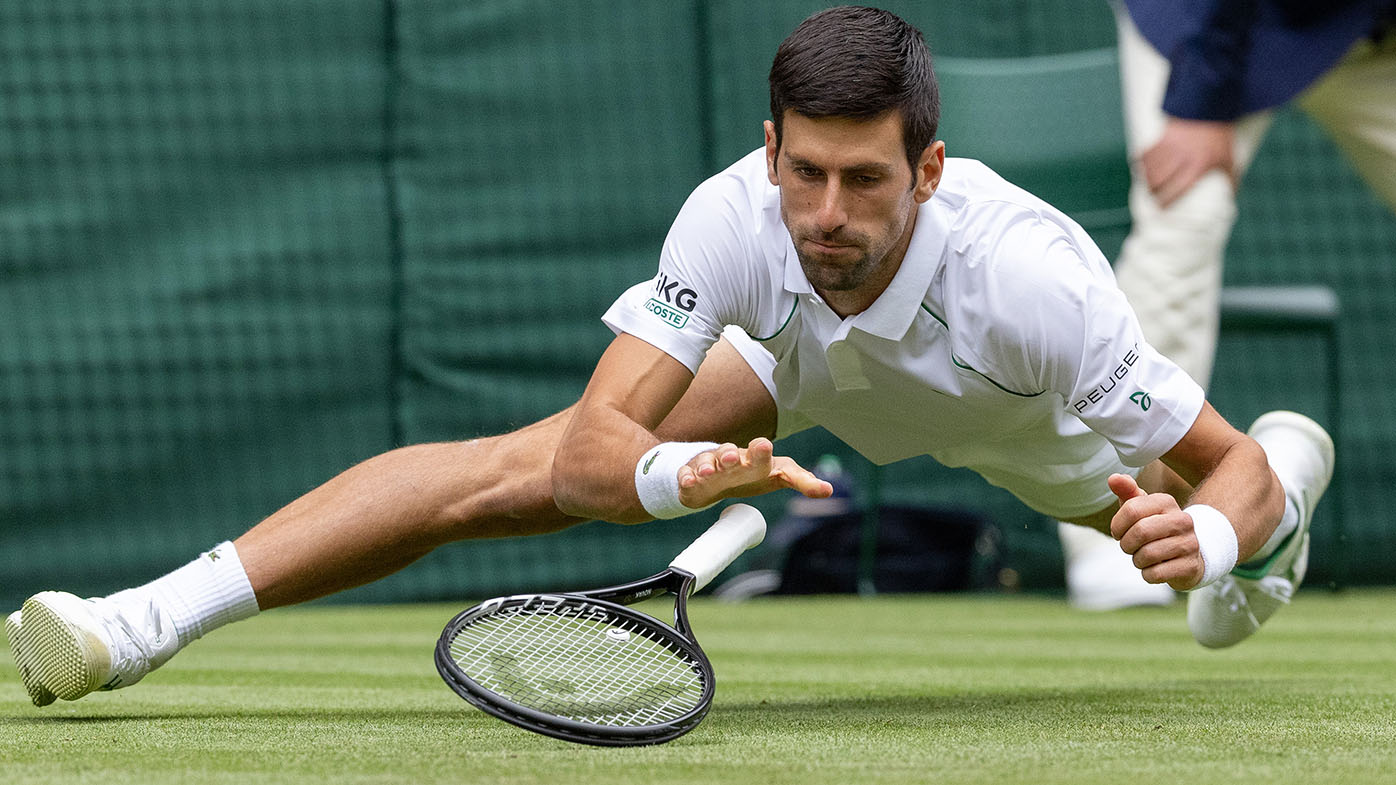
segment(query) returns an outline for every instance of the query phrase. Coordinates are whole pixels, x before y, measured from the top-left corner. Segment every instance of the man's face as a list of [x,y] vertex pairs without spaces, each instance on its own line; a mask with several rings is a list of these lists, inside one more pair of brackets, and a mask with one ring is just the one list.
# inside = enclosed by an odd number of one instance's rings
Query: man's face
[[908,165],[902,140],[900,114],[894,111],[866,121],[839,117],[811,118],[787,110],[783,119],[780,149],[776,149],[773,123],[766,122],[768,178],[780,188],[782,218],[788,229],[806,277],[833,308],[844,316],[864,310],[886,287],[898,269],[910,238],[918,204],[929,199],[938,183],[943,162],[943,145],[937,142],[927,149],[915,173]]

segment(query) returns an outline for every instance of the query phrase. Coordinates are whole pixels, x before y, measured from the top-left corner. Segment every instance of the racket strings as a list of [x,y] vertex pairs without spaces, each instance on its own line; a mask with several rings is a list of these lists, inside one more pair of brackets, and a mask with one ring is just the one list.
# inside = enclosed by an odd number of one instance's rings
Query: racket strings
[[[511,642],[509,650],[477,649],[479,664],[493,670],[499,690],[538,709],[594,721],[613,714],[612,724],[642,723],[653,717],[663,717],[665,708],[684,693],[684,684],[675,681],[671,655],[663,650],[655,651],[634,638],[636,629],[617,626],[606,627],[602,635],[616,629],[633,637],[625,642],[608,639],[598,647],[596,630],[578,640],[576,630],[543,621],[548,617],[530,617],[529,640]],[[605,675],[619,673],[624,668],[625,676],[621,679]],[[502,639],[495,635],[497,640],[482,639],[487,646]]]
[[585,606],[586,616],[579,616],[575,605],[561,615],[553,608],[516,607],[482,618],[460,630],[450,645],[452,658],[463,672],[482,686],[514,702],[536,710],[582,722],[617,727],[641,727],[670,721],[686,714],[701,704],[705,684],[702,670],[684,654],[655,639],[646,627],[624,618],[617,618],[595,606]]
[[[546,712],[598,724],[621,725],[646,724],[686,713],[683,698],[687,691],[682,679],[692,679],[692,672],[681,663],[676,668],[673,654],[655,647],[645,638],[636,639],[633,626],[582,624],[600,629],[578,630],[576,620],[551,620],[546,616],[526,617],[528,639],[511,639],[506,650],[498,647],[505,641],[503,624],[478,644],[465,647],[474,656],[456,656],[462,667],[491,675],[484,685],[513,700]],[[629,635],[629,640],[601,639],[613,630]]]

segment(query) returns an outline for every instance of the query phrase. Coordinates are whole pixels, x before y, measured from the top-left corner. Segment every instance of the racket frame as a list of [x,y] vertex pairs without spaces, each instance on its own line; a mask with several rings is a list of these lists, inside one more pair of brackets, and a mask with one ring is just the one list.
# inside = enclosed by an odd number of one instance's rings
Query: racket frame
[[[673,739],[696,727],[710,708],[715,690],[715,676],[711,663],[693,636],[687,613],[687,605],[695,580],[694,575],[682,569],[671,567],[662,572],[641,580],[582,592],[562,592],[514,595],[492,599],[461,612],[447,624],[436,646],[435,661],[439,673],[453,690],[472,705],[500,719],[523,728],[559,739],[601,746],[630,746],[662,743]],[[507,606],[522,606],[550,598],[568,602],[583,601],[600,606],[613,615],[655,630],[690,658],[703,673],[703,692],[696,706],[684,715],[661,723],[634,727],[620,727],[581,722],[539,711],[510,700],[481,685],[461,670],[452,657],[450,647],[461,628],[483,616],[492,614]],[[675,595],[674,621],[672,625],[626,606],[665,594]]]

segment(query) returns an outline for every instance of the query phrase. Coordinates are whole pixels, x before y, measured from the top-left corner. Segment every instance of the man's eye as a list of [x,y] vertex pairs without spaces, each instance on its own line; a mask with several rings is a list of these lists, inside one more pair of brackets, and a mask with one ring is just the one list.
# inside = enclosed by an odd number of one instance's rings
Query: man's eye
[[854,179],[857,184],[868,186],[874,185],[879,182],[880,178],[874,175],[857,175]]
[[810,178],[815,178],[821,176],[821,172],[817,168],[805,166],[795,168],[796,173],[803,177]]

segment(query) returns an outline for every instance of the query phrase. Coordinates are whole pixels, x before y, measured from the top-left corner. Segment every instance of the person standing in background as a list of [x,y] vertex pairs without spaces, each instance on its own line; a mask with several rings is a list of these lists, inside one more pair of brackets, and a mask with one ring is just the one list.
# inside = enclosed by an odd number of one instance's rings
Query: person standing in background
[[[1117,19],[1126,133],[1132,168],[1131,231],[1114,266],[1119,284],[1139,317],[1145,338],[1207,388],[1216,350],[1224,252],[1236,218],[1236,192],[1271,123],[1274,109],[1292,102],[1309,114],[1330,136],[1381,200],[1396,209],[1396,0],[1339,0],[1323,3],[1300,0],[1125,0],[1112,3]],[[1100,609],[1171,601],[1171,595],[1144,583],[1113,542],[1085,528],[1061,526],[1069,594],[1076,606]]]

